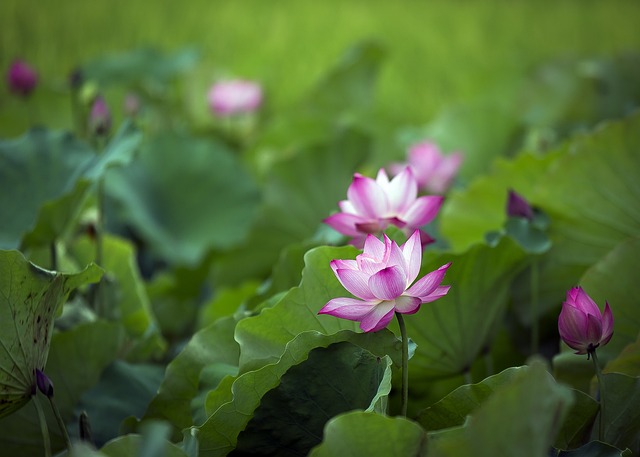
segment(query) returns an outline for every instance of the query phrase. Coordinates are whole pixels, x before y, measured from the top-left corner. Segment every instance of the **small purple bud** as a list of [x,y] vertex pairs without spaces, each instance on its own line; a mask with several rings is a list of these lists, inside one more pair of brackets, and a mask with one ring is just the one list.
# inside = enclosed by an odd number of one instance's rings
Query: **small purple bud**
[[12,64],[7,74],[7,81],[11,92],[15,93],[24,97],[27,97],[34,89],[37,83],[38,77],[36,71],[25,62],[22,60],[16,59]]
[[53,384],[46,374],[43,373],[40,369],[36,369],[36,383],[39,390],[45,395],[49,398],[52,398],[54,394],[54,389]]
[[533,210],[529,203],[520,195],[511,189],[510,188],[508,195],[507,205],[506,212],[509,217],[523,217],[532,220],[534,216]]
[[89,118],[89,126],[92,133],[97,136],[106,136],[109,132],[111,128],[111,113],[103,97],[99,95],[93,102]]

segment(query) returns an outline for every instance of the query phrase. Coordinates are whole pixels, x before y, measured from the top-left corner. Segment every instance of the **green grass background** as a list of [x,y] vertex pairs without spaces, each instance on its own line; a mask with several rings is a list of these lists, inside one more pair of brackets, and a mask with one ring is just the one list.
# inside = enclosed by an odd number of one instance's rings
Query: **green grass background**
[[[640,32],[636,29],[640,15],[640,2],[628,0],[593,1],[589,0],[487,1],[455,0],[414,1],[348,0],[301,1],[291,0],[197,0],[181,2],[143,0],[1,0],[0,5],[0,68],[4,73],[14,57],[24,57],[39,70],[43,86],[54,89],[64,87],[67,75],[75,66],[98,56],[150,44],[167,51],[195,43],[202,52],[202,60],[188,81],[190,97],[202,97],[202,108],[206,107],[204,96],[207,87],[216,77],[225,74],[257,79],[265,84],[270,101],[275,109],[293,103],[334,62],[348,45],[360,39],[375,38],[386,46],[388,55],[380,77],[376,101],[377,112],[398,123],[420,124],[428,121],[447,104],[468,100],[526,73],[536,64],[557,56],[596,56],[640,49]],[[0,122],[8,120],[18,108],[4,87],[0,92]]]

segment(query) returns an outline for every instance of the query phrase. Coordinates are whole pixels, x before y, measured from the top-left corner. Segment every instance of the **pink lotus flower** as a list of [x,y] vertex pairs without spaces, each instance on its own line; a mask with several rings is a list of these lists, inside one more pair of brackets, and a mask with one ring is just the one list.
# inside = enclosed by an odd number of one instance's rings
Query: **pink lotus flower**
[[7,81],[10,91],[18,94],[24,97],[28,96],[36,86],[38,77],[36,71],[25,62],[18,59],[13,62],[7,74]]
[[[443,194],[447,191],[456,175],[464,157],[461,153],[453,153],[446,155],[442,153],[436,144],[426,141],[415,144],[409,148],[408,157],[408,165],[411,167],[418,183],[419,188],[432,193]],[[393,174],[399,173],[407,164],[391,164],[390,169]]]
[[[410,168],[406,166],[403,171],[390,181],[384,169],[379,170],[376,180],[356,173],[347,192],[348,200],[339,201],[340,212],[327,217],[324,222],[342,234],[353,237],[351,243],[358,247],[363,247],[365,235],[378,233],[384,230],[390,225],[394,225],[401,229],[408,235],[420,227],[432,221],[436,216],[443,202],[443,196],[426,196],[418,197],[418,185]],[[424,232],[420,230],[421,240],[423,245],[433,240]]]
[[384,243],[371,234],[367,236],[363,253],[357,256],[355,260],[332,260],[330,264],[334,273],[342,285],[357,298],[333,298],[318,313],[327,314],[346,319],[360,322],[360,328],[366,332],[378,331],[386,327],[396,312],[403,314],[412,314],[417,312],[421,304],[431,302],[447,294],[450,287],[440,285],[450,264],[444,265],[437,270],[429,273],[412,285],[420,270],[422,255],[419,230],[415,232],[401,247],[384,235]]
[[602,313],[596,304],[586,292],[580,287],[573,287],[567,294],[558,321],[558,330],[563,341],[570,347],[576,350],[576,354],[587,354],[593,352],[597,347],[606,345],[610,340],[613,334],[613,315],[607,302]]
[[261,104],[263,96],[261,86],[251,81],[237,80],[231,80],[215,83],[208,92],[209,105],[214,114],[224,116],[242,113],[247,113],[254,112]]

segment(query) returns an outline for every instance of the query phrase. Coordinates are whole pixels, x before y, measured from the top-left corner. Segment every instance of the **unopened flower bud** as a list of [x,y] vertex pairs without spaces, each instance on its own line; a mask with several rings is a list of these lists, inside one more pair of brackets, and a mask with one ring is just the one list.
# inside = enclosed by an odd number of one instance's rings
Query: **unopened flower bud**
[[506,211],[509,217],[522,217],[527,219],[532,220],[534,216],[534,212],[533,209],[526,199],[511,189],[509,189]]
[[111,113],[103,97],[101,96],[97,96],[92,105],[89,120],[89,128],[92,133],[97,136],[106,136],[109,132],[111,128]]
[[7,74],[7,80],[10,91],[24,97],[28,96],[33,91],[36,86],[38,77],[36,71],[25,62],[21,60],[15,60],[12,64]]
[[53,384],[46,374],[39,369],[36,369],[36,384],[39,390],[45,395],[49,398],[53,397],[54,391]]

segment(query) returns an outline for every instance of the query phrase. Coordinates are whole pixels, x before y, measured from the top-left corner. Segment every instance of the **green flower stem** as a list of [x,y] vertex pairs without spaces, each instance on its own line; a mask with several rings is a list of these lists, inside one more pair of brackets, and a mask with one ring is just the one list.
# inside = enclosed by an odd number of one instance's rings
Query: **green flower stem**
[[604,419],[603,419],[605,408],[605,386],[601,369],[597,357],[595,348],[589,352],[592,358],[598,382],[600,397],[600,408],[599,431],[599,441],[605,442],[604,438]]
[[49,268],[53,271],[57,271],[58,267],[58,260],[56,242],[54,239],[50,244],[50,256],[51,268]]
[[99,266],[103,267],[103,243],[104,221],[104,186],[102,177],[99,177],[97,184],[97,209],[96,232],[96,262]]
[[67,449],[71,450],[71,443],[66,426],[58,408],[57,407],[52,395],[49,399],[50,403],[59,427],[64,439]]
[[400,330],[402,342],[402,402],[401,413],[406,418],[408,406],[408,339],[404,319],[400,313],[396,312],[395,314],[397,318]]
[[531,266],[530,279],[530,284],[531,300],[530,304],[531,322],[531,351],[533,355],[539,352],[539,329],[538,306],[539,280],[539,271],[537,259],[534,259]]
[[32,397],[36,408],[39,420],[42,436],[43,437],[44,453],[45,457],[51,457],[52,455],[50,439],[48,428],[44,412],[38,398],[37,394]]

